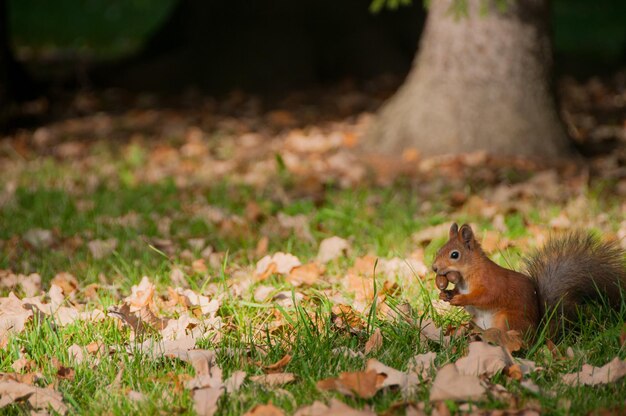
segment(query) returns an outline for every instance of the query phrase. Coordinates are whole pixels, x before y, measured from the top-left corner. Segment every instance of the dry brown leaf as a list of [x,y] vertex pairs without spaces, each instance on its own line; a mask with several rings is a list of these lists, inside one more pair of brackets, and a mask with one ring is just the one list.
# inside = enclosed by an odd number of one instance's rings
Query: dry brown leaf
[[355,396],[366,399],[373,397],[381,386],[386,376],[380,375],[373,369],[368,371],[346,372],[340,374],[338,378],[329,378],[318,381],[316,385],[319,390],[335,390],[346,395]]
[[374,416],[376,413],[367,408],[361,409],[355,409],[338,400],[333,398],[328,406],[319,401],[315,401],[312,405],[300,407],[295,413],[294,416]]
[[32,407],[37,410],[46,410],[50,408],[60,414],[65,414],[68,409],[62,400],[62,395],[58,392],[51,389],[38,387],[27,384],[9,380],[4,381],[0,381],[0,409],[8,405],[21,400],[27,400]]
[[293,268],[302,265],[298,258],[288,253],[278,252],[271,256],[267,255],[257,262],[255,274],[260,281],[266,278],[273,273],[287,275]]
[[430,401],[454,400],[458,401],[477,400],[483,396],[486,390],[481,384],[479,378],[473,375],[460,374],[455,364],[447,364],[438,371],[430,391]]
[[505,333],[496,328],[490,328],[481,332],[481,337],[484,341],[488,342],[505,347],[509,352],[513,352],[517,351],[522,348],[523,344],[523,340],[522,336],[520,332],[515,330],[510,330]]
[[185,306],[191,309],[196,308],[201,312],[201,315],[215,316],[221,305],[221,302],[217,299],[210,299],[209,297],[201,295],[197,293],[190,289],[186,289],[179,292],[180,295],[182,295],[185,302]]
[[337,236],[333,236],[325,239],[321,241],[317,257],[317,262],[323,264],[327,263],[344,255],[346,255],[351,248],[350,243],[346,240]]
[[429,340],[446,345],[450,342],[450,336],[444,335],[441,330],[436,327],[434,321],[429,318],[424,318],[418,323],[420,327],[420,337],[423,342]]
[[265,256],[267,254],[269,247],[269,239],[267,236],[263,236],[257,243],[255,250],[255,255],[257,258]]
[[140,310],[145,307],[149,307],[153,305],[154,300],[155,286],[150,282],[148,277],[144,276],[139,284],[131,286],[131,295],[130,295],[124,299],[125,304],[129,305],[130,312],[135,312]]
[[288,365],[292,358],[292,356],[288,354],[285,354],[282,358],[275,363],[272,364],[264,367],[264,372],[269,374],[274,373],[279,373]]
[[434,352],[425,353],[419,354],[413,357],[409,362],[407,373],[414,373],[420,376],[421,378],[426,380],[430,378],[431,371],[435,368],[434,362],[436,358],[436,353]]
[[425,228],[413,234],[411,238],[414,243],[418,245],[426,245],[433,240],[445,237],[448,235],[451,223],[444,223],[438,225]]
[[168,354],[183,355],[183,351],[195,349],[196,339],[190,336],[172,340],[165,340],[159,341],[152,339],[147,339],[142,343],[135,346],[131,346],[127,347],[127,350],[132,353],[135,349],[153,357],[158,357],[165,356]]
[[51,230],[37,228],[31,229],[25,232],[22,238],[32,246],[38,249],[49,247],[54,243],[54,236]]
[[18,359],[12,363],[11,368],[17,373],[19,373],[23,370],[29,371],[32,367],[33,369],[35,363],[31,360],[27,358],[22,356],[22,357]]
[[146,400],[148,398],[143,393],[133,390],[132,390],[127,393],[127,397],[130,401],[135,402],[142,402]]
[[195,371],[197,376],[206,375],[210,373],[211,367],[215,365],[217,356],[215,350],[205,350],[201,349],[183,350],[179,349],[165,353],[164,355],[170,358],[176,358],[191,364]]
[[344,357],[353,358],[365,358],[365,356],[363,352],[358,351],[354,351],[350,349],[347,347],[338,347],[334,349],[333,348],[332,353],[335,355],[339,355]]
[[193,271],[193,272],[202,274],[207,272],[208,268],[206,264],[205,263],[205,259],[203,258],[202,258],[192,261],[191,267]]
[[334,324],[339,328],[347,328],[354,332],[360,332],[365,328],[366,324],[362,317],[355,312],[351,306],[342,304],[332,306],[332,319]]
[[370,255],[365,256],[356,258],[354,265],[349,271],[350,273],[363,275],[368,276],[372,276],[374,271],[374,266],[375,268],[377,258]]
[[312,285],[316,283],[320,276],[322,272],[319,265],[315,263],[310,263],[300,266],[294,267],[286,278],[286,281],[297,287],[301,285]]
[[198,416],[212,416],[218,411],[218,401],[224,392],[223,388],[204,388],[202,389],[193,390],[194,410]]
[[510,355],[500,346],[493,346],[483,342],[471,342],[469,345],[469,351],[468,355],[456,361],[456,365],[457,369],[460,374],[477,376],[486,375],[490,376],[504,369],[513,363]]
[[365,347],[365,351],[364,351],[366,355],[372,352],[376,352],[382,347],[383,343],[383,338],[381,333],[380,328],[376,328],[366,343]]
[[561,377],[566,384],[573,385],[591,385],[606,384],[614,382],[626,376],[626,360],[621,360],[616,356],[613,360],[601,367],[595,367],[588,364],[584,364],[580,372],[566,374]]
[[523,372],[521,366],[518,364],[514,364],[506,368],[506,375],[510,378],[519,381],[523,378]]
[[260,404],[256,405],[243,415],[245,416],[282,416],[285,414],[283,410],[275,406],[271,403],[266,404]]
[[78,286],[78,282],[76,278],[72,274],[65,272],[57,273],[53,279],[52,278],[51,284],[59,287],[62,291],[65,296],[69,296],[77,290]]
[[75,371],[73,368],[60,365],[61,366],[58,366],[57,372],[56,374],[59,379],[74,380],[75,376]]
[[128,325],[136,336],[141,336],[147,332],[153,332],[160,331],[166,328],[168,320],[158,317],[147,307],[143,307],[135,311],[131,311],[131,306],[125,302],[122,306],[110,306],[107,311],[108,315],[112,316],[121,320],[124,324]]
[[488,231],[483,232],[481,243],[481,248],[488,254],[502,251],[509,247],[511,243],[508,239],[504,237],[499,233],[495,231]]
[[239,390],[241,386],[244,382],[247,376],[247,372],[239,370],[233,373],[229,378],[224,381],[224,385],[226,392],[230,394]]
[[366,371],[374,370],[379,376],[384,376],[384,378],[379,377],[378,379],[379,383],[378,388],[382,388],[395,386],[399,387],[404,395],[411,394],[420,383],[416,374],[407,372],[405,373],[388,366],[374,359],[370,359],[367,363],[365,372]]
[[94,259],[101,259],[109,255],[116,249],[118,242],[115,238],[104,240],[95,240],[88,242],[88,248],[92,255]]
[[421,260],[410,258],[403,258],[396,257],[389,259],[380,259],[378,264],[377,275],[383,275],[393,277],[397,277],[401,279],[425,278],[430,272],[430,268]]
[[295,380],[295,377],[293,373],[271,373],[273,374],[268,374],[248,377],[251,381],[256,383],[261,384],[267,387],[273,387],[289,383]]
[[6,341],[9,334],[13,332],[18,333],[23,331],[26,323],[33,315],[32,310],[25,305],[16,295],[11,292],[6,298],[0,298],[0,345],[3,345]]
[[256,302],[264,302],[275,289],[273,286],[269,286],[261,285],[256,288],[254,292],[253,297]]
[[68,355],[70,358],[70,360],[72,360],[78,364],[81,364],[84,360],[84,355],[83,348],[76,344],[72,344],[68,349]]

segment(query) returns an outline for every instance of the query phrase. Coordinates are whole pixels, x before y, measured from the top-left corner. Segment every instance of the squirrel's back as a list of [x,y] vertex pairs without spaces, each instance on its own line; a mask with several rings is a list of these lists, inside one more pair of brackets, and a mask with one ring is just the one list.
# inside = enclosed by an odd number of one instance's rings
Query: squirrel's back
[[586,232],[572,232],[564,236],[549,239],[545,246],[532,255],[526,262],[527,272],[535,281],[542,310],[541,315],[549,314],[556,309],[569,319],[576,319],[576,306],[592,299],[605,299],[612,307],[619,308],[626,297],[626,265],[623,251],[616,242],[605,242]]

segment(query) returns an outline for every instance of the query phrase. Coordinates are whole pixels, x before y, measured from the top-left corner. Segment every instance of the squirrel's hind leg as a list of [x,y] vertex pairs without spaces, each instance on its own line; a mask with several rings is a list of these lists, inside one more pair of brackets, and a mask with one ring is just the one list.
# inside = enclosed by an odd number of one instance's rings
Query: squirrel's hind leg
[[518,313],[507,313],[507,311],[499,311],[494,315],[493,320],[493,327],[498,328],[503,334],[510,330],[514,330],[518,331],[522,334],[526,333],[533,328],[533,324]]

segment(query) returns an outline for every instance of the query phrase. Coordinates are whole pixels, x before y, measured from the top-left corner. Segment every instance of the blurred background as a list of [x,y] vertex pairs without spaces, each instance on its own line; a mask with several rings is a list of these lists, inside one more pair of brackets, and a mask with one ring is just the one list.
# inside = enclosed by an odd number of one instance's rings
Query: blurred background
[[[73,81],[82,87],[109,85],[170,91],[187,86],[197,86],[210,93],[224,93],[236,88],[265,91],[347,79],[366,79],[382,74],[407,75],[425,19],[424,5],[419,1],[394,9],[395,3],[375,7],[369,0],[323,1],[260,1],[126,0],[60,0],[53,2],[34,0],[4,0],[0,3],[6,14],[4,25],[8,26],[6,43],[36,81],[55,84]],[[559,0],[551,2],[553,36],[557,73],[584,76],[610,73],[626,63],[626,3],[619,0],[586,1],[582,0]],[[117,63],[112,72],[110,64]]]

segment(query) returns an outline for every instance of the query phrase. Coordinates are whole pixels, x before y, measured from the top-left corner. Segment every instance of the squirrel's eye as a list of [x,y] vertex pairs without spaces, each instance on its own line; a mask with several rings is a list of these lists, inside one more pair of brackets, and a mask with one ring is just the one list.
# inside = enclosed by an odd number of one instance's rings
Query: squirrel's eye
[[456,250],[455,250],[450,253],[450,258],[455,260],[459,258],[460,256],[460,252]]

